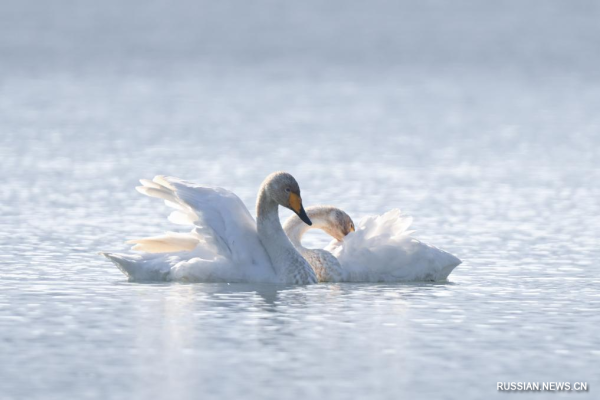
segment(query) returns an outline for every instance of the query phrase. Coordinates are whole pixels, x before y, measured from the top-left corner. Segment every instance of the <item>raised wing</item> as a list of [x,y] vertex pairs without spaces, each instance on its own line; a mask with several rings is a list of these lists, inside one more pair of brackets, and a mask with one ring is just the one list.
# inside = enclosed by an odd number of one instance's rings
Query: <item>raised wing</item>
[[[239,197],[227,190],[220,188],[203,186],[172,177],[156,176],[152,181],[143,179],[139,181],[144,185],[136,188],[139,192],[149,196],[163,199],[167,205],[175,209],[168,218],[171,222],[185,225],[192,224],[196,227],[193,233],[197,235],[200,241],[214,241],[214,245],[228,258],[238,264],[270,264],[269,258],[258,237],[256,223]],[[180,242],[189,246],[189,242]],[[139,243],[142,241],[133,241]]]

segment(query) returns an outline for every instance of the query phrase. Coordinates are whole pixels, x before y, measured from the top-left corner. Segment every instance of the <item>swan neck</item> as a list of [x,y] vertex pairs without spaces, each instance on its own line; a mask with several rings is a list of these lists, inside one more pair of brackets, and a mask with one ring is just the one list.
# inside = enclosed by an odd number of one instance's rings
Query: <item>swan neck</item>
[[262,184],[257,201],[257,229],[259,238],[268,254],[275,272],[282,283],[306,284],[318,282],[316,276],[312,268],[288,238],[285,233],[280,222],[278,212],[278,203],[271,198],[265,188],[266,184]]
[[257,202],[257,227],[259,238],[266,250],[276,271],[281,273],[289,264],[290,258],[302,258],[290,241],[283,230],[279,217],[278,210],[279,205],[268,194],[264,187],[260,190]]
[[[305,249],[302,245],[301,241],[304,234],[312,228],[295,216],[291,216],[284,226],[284,230],[288,237],[290,241],[296,248],[301,249]],[[316,221],[312,220],[314,226]]]
[[328,220],[323,215],[313,214],[309,216],[313,224],[310,226],[305,223],[301,220],[296,215],[292,215],[284,224],[284,230],[289,239],[294,246],[301,251],[306,249],[301,242],[303,235],[311,229],[319,229],[326,230],[330,224]]
[[267,226],[271,227],[276,232],[278,226],[281,231],[282,229],[281,224],[279,220],[278,209],[278,204],[268,196],[266,189],[262,187],[259,193],[256,210],[257,216],[257,223],[259,230],[261,226]]

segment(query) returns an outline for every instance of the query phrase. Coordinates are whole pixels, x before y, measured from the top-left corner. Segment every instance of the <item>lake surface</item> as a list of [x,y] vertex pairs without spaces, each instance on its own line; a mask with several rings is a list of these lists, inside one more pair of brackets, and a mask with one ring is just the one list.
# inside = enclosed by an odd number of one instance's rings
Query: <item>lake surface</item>
[[[599,8],[594,2],[452,2],[307,2],[285,5],[276,2],[200,4],[193,2],[1,2],[0,31],[0,265],[0,399],[183,399],[414,398],[482,399],[497,395],[496,382],[588,382],[588,393],[530,393],[523,396],[595,398],[600,382],[600,139]],[[445,283],[375,284],[323,284],[308,286],[131,283],[97,251],[127,251],[124,240],[175,229],[166,219],[167,207],[134,191],[137,179],[166,174],[234,190],[254,214],[255,195],[263,178],[275,169],[291,171],[301,185],[305,205],[334,204],[356,219],[398,207],[414,217],[415,237],[449,251],[464,260]],[[327,243],[325,235],[310,234],[305,242],[316,247]]]

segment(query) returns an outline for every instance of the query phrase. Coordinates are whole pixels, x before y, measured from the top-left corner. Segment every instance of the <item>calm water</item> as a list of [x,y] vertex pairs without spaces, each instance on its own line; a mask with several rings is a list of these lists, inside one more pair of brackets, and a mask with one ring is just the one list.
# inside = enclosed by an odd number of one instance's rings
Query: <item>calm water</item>
[[[3,2],[0,18],[0,266],[0,399],[174,399],[423,398],[479,399],[497,395],[496,382],[589,382],[590,392],[555,396],[593,398],[600,384],[600,240],[600,77],[597,72],[600,10],[594,2],[452,2],[452,6],[438,2],[308,2],[284,6],[278,2],[199,4],[195,2]],[[123,240],[175,228],[166,221],[167,207],[132,190],[138,179],[165,173],[234,190],[253,212],[256,191],[265,175],[280,168],[293,173],[301,184],[305,204],[335,204],[355,218],[398,207],[415,218],[416,236],[464,259],[446,284],[339,284],[289,287],[209,284],[134,284],[96,253],[101,250],[126,250]],[[311,235],[308,244],[323,245],[325,236]],[[544,399],[549,393],[523,395]]]

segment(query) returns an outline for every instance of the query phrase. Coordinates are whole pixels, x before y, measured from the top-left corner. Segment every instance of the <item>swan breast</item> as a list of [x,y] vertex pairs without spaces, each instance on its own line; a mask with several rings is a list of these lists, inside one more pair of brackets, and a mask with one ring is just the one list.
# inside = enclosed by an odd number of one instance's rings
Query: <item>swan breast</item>
[[308,249],[302,253],[302,254],[313,269],[319,282],[339,282],[343,280],[343,269],[337,258],[327,251],[319,249]]

